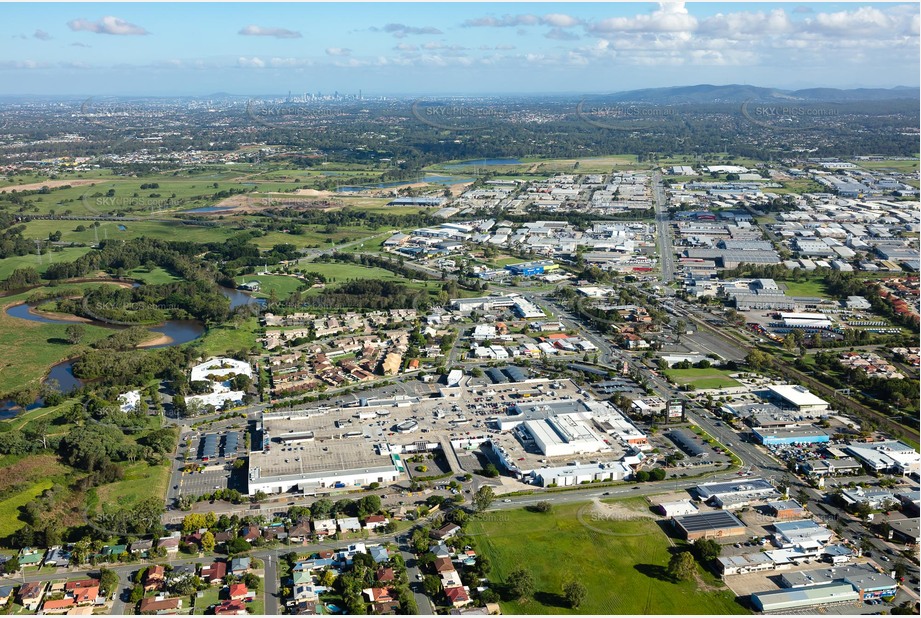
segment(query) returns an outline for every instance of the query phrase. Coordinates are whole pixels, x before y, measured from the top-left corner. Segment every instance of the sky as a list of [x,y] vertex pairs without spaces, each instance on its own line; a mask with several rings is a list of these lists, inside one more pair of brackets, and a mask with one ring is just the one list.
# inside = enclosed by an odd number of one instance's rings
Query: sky
[[667,86],[739,83],[778,88],[919,86],[919,5],[910,3],[542,3],[213,3],[191,4],[125,3],[0,3],[0,95],[207,95],[222,92],[244,95],[330,92],[393,95],[556,93],[588,94]]

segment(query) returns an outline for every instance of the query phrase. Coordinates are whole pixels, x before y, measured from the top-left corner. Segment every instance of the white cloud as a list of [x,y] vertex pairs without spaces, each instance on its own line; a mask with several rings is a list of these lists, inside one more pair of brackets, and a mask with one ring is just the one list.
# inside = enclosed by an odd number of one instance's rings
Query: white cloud
[[33,34],[33,38],[44,41],[50,40],[52,39],[51,35],[41,29],[37,29]]
[[330,56],[344,57],[351,55],[351,49],[345,48],[334,47],[326,48],[325,53]]
[[85,31],[98,34],[121,35],[149,35],[148,31],[142,27],[113,16],[105,16],[101,20],[94,22],[84,19],[78,19],[72,20],[67,23],[68,27],[73,31]]
[[47,63],[33,60],[25,60],[21,61],[0,61],[0,70],[11,69],[28,69],[28,70],[49,68],[47,67],[51,66]]
[[443,34],[441,30],[432,26],[425,26],[421,27],[411,26],[399,23],[390,23],[381,28],[372,28],[372,32],[381,30],[392,35],[396,38],[404,38],[411,35],[434,35]]
[[581,20],[565,14],[550,14],[542,16],[541,23],[545,25],[549,25],[558,28],[568,28],[581,24]]
[[697,19],[689,14],[684,2],[659,2],[659,8],[648,15],[638,15],[634,17],[619,17],[609,18],[589,25],[589,31],[599,33],[634,32],[671,32],[694,31],[697,26]]
[[545,38],[564,41],[580,40],[580,36],[562,28],[553,28],[545,34]]
[[267,36],[282,39],[287,39],[302,38],[302,33],[283,28],[271,27],[264,27],[256,25],[248,25],[240,30],[238,34],[246,36]]
[[249,58],[245,57],[239,57],[237,61],[237,65],[242,68],[265,68],[265,61],[257,57],[253,57]]

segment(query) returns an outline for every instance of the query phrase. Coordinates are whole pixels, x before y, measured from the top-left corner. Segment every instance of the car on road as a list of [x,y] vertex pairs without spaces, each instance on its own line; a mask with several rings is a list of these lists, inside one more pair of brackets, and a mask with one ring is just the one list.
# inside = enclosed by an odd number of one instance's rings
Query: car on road
[[509,499],[504,499],[503,502],[505,503],[509,503],[512,501]]

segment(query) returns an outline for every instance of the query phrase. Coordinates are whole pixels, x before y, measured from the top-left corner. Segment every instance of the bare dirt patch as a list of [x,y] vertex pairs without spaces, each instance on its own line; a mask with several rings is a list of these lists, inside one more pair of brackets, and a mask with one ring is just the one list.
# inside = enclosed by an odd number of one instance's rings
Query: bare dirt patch
[[0,193],[33,190],[38,190],[43,187],[54,188],[65,186],[77,186],[90,185],[104,182],[103,180],[97,179],[76,179],[72,180],[51,180],[43,182],[11,186],[0,188]]
[[62,475],[67,472],[67,468],[58,462],[55,455],[46,454],[26,457],[10,465],[4,467],[4,472],[0,477],[0,494],[14,486],[37,481],[49,477]]

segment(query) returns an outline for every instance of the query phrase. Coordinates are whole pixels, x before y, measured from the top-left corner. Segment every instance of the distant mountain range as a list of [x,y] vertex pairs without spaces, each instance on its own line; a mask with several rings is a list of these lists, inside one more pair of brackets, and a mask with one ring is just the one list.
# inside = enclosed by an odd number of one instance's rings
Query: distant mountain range
[[748,101],[787,103],[871,101],[915,99],[921,98],[921,89],[908,87],[898,87],[889,89],[875,88],[842,89],[828,88],[816,88],[797,90],[786,90],[734,84],[728,85],[702,85],[643,89],[600,95],[596,98],[612,101],[655,104],[678,104],[741,103]]

